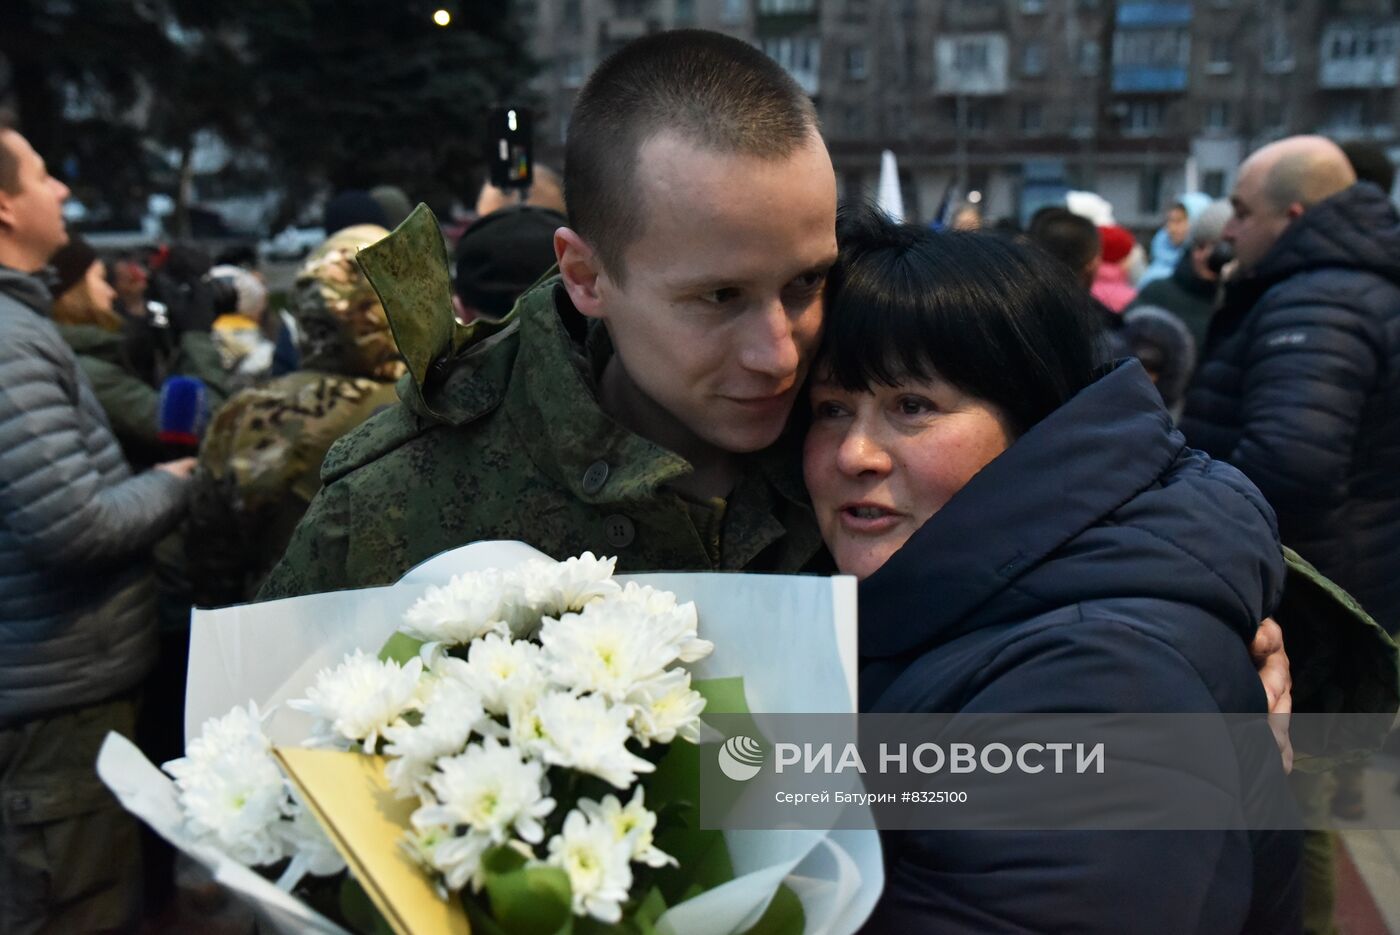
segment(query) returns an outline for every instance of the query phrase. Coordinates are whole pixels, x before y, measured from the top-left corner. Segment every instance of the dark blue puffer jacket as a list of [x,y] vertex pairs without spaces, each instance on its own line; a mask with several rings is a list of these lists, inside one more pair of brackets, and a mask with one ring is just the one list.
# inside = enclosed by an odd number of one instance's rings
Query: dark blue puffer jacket
[[[1263,712],[1266,697],[1246,649],[1259,621],[1280,596],[1284,573],[1271,512],[1256,489],[1238,471],[1186,447],[1140,364],[1124,362],[1026,433],[975,477],[860,587],[861,711],[1017,713],[1136,712],[1170,713]],[[941,831],[885,833],[887,887],[866,932],[967,932],[1171,933],[1291,932],[1299,930],[1298,837],[1292,833],[1201,832],[971,832]],[[1283,771],[1274,749],[1265,765],[1266,782],[1276,789]]]
[[1190,444],[1239,468],[1260,488],[1277,513],[1282,539],[1349,592],[1392,634],[1400,630],[1400,217],[1381,190],[1363,182],[1308,210],[1287,229],[1253,274],[1227,288],[1224,308],[1213,319],[1199,369],[1188,394],[1181,428]]

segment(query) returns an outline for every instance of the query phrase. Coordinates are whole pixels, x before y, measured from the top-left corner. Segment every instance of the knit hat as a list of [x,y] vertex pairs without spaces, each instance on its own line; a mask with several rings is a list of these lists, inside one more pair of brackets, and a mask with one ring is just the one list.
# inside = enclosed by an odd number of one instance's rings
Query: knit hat
[[1129,255],[1136,242],[1131,232],[1121,226],[1112,225],[1099,227],[1101,243],[1101,257],[1104,262],[1114,264],[1119,263]]
[[268,299],[267,288],[261,279],[251,272],[241,267],[230,265],[218,265],[211,268],[208,273],[209,278],[221,278],[230,280],[237,296],[236,313],[255,320],[260,319],[266,307]]
[[554,210],[527,205],[499,209],[479,220],[466,231],[458,242],[456,257],[456,291],[463,303],[489,317],[499,319],[509,313],[517,298],[555,264],[553,237],[555,230],[567,224],[566,218]]
[[50,264],[55,270],[56,278],[52,285],[52,295],[57,297],[62,295],[82,281],[89,269],[100,257],[87,241],[77,234],[71,234],[68,244],[59,250],[50,260]]
[[1213,202],[1197,215],[1191,227],[1189,241],[1195,247],[1219,241],[1222,237],[1224,228],[1233,213],[1233,208],[1227,200],[1222,199]]
[[333,197],[326,205],[323,216],[323,227],[328,237],[348,227],[369,224],[389,228],[383,207],[370,193],[362,190],[351,190],[342,192]]

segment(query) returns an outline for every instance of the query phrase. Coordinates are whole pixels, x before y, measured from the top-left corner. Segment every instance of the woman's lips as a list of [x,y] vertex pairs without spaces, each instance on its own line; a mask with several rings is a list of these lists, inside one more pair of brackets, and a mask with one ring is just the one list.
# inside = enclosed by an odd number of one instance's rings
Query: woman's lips
[[876,535],[886,532],[899,525],[903,518],[901,514],[881,505],[866,503],[843,504],[838,514],[842,528],[849,533],[860,535]]

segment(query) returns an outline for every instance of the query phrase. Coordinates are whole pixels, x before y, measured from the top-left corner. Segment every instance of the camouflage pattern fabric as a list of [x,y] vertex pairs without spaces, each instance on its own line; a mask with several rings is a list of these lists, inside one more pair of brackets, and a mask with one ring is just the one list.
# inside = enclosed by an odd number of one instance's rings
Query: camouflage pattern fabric
[[292,531],[319,488],[321,463],[333,442],[381,409],[397,402],[392,384],[366,379],[300,371],[237,394],[218,412],[207,433],[192,491],[187,537],[193,598],[199,606],[212,606],[249,600],[282,553]]
[[206,607],[249,600],[284,550],[292,531],[319,488],[321,464],[332,442],[396,400],[391,380],[405,371],[381,304],[355,261],[356,252],[388,233],[371,224],[339,231],[309,257],[298,276],[294,313],[303,334],[305,369],[235,395],[215,416],[206,434],[192,496],[189,530],[190,576],[195,602]]
[[398,379],[406,370],[382,304],[354,260],[360,250],[389,234],[385,229],[374,225],[359,225],[337,232],[307,258],[297,277],[293,314],[301,331],[302,359],[304,369],[390,381]]
[[423,248],[438,236],[431,214],[421,208],[394,234],[358,257],[382,299],[418,380],[406,378],[398,385],[403,404],[380,414],[333,446],[323,466],[321,490],[259,596],[264,599],[394,582],[413,565],[444,550],[487,538],[520,540],[556,557],[587,551],[618,556],[618,570],[729,570],[798,571],[821,552],[821,539],[794,466],[795,447],[784,445],[748,461],[741,481],[727,500],[693,503],[669,488],[693,469],[684,459],[622,428],[598,407],[593,380],[598,363],[609,355],[603,330],[589,362],[565,332],[556,303],[568,302],[556,279],[546,280],[521,297],[507,327],[477,331],[453,328],[444,253]]

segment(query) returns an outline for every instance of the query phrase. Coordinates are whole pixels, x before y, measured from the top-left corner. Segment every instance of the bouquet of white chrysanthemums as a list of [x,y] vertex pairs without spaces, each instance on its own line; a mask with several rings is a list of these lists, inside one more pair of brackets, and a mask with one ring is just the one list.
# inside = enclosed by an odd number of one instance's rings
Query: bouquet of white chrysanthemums
[[[682,665],[706,657],[714,646],[698,637],[695,604],[678,603],[673,593],[612,580],[615,561],[586,554],[563,562],[531,561],[509,571],[491,570],[462,574],[428,590],[406,613],[401,632],[423,643],[418,655],[405,663],[355,652],[334,670],[322,670],[304,697],[288,704],[317,718],[310,745],[385,755],[389,783],[400,796],[419,799],[405,846],[437,880],[441,892],[480,892],[487,878],[486,855],[495,847],[520,855],[528,866],[557,868],[566,877],[574,914],[616,924],[633,893],[635,867],[660,868],[677,863],[653,842],[659,816],[648,808],[639,776],[655,771],[659,750],[679,737],[696,743],[705,701]],[[345,864],[290,793],[261,730],[255,706],[210,722],[185,757],[168,764],[191,830],[250,866],[292,859],[283,878],[340,872]]]
[[[732,712],[746,697],[769,711],[853,711],[854,590],[847,579],[713,574],[669,574],[614,578],[614,561],[586,554],[558,563],[516,543],[479,543],[437,556],[392,585],[196,613],[192,624],[187,755],[164,766],[175,782],[164,781],[128,742],[109,737],[97,769],[123,803],[251,902],[275,932],[418,931],[390,910],[423,905],[403,887],[420,886],[427,901],[459,913],[474,931],[690,933],[848,933],[864,920],[881,885],[880,858],[874,832],[701,831],[698,808],[701,714],[708,705]],[[328,804],[294,767],[295,745],[345,752],[302,751],[297,758],[329,757],[332,781],[382,797]],[[371,853],[391,856],[416,883],[390,883],[366,863],[365,839],[348,839],[365,808],[385,819]]]

